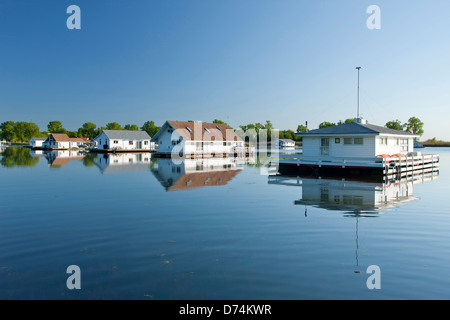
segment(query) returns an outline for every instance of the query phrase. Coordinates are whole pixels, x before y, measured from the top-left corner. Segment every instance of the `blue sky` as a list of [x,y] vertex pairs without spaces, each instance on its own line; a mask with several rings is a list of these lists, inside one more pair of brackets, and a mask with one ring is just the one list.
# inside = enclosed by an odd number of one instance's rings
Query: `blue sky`
[[[398,119],[405,123],[412,116],[419,117],[425,124],[424,138],[450,139],[449,113],[450,89],[450,21],[450,1],[372,1],[350,0],[337,1],[267,0],[132,0],[128,1],[84,0],[0,0],[0,121],[34,121],[43,131],[50,120],[61,120],[66,129],[76,130],[85,122],[93,122],[100,126],[116,121],[124,125],[130,123],[140,125],[150,119],[160,125],[166,120],[192,120],[211,121],[218,117],[233,126],[270,120],[277,129],[294,129],[308,120],[308,128],[316,128],[321,121],[335,122],[356,116],[356,66],[361,66],[361,113],[370,123],[384,125],[387,121]],[[81,30],[68,30],[66,8],[73,3],[81,8]],[[381,7],[381,30],[369,30],[365,24],[370,15],[365,11],[370,4]]]

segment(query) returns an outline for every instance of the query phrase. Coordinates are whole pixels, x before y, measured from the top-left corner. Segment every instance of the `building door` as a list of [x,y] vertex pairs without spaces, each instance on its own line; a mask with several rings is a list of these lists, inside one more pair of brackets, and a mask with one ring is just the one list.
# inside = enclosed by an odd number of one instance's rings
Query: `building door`
[[136,144],[136,149],[142,149],[142,141],[137,141]]
[[328,156],[329,154],[329,138],[321,138],[321,155],[324,156]]

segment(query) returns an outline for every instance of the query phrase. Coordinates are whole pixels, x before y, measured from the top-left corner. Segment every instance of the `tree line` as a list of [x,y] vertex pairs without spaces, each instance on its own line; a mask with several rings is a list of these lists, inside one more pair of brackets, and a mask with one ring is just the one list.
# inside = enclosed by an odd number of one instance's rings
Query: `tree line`
[[34,137],[46,137],[51,133],[64,133],[71,137],[82,137],[92,139],[96,137],[103,130],[133,130],[137,131],[142,130],[147,132],[151,136],[155,135],[160,128],[159,126],[156,126],[154,121],[146,121],[141,128],[135,124],[127,124],[123,126],[116,122],[107,123],[106,126],[97,127],[96,123],[88,122],[84,123],[77,131],[72,131],[65,129],[61,121],[50,121],[47,126],[47,131],[41,131],[37,124],[30,122],[19,122],[7,121],[0,124],[0,138],[7,141],[22,143],[27,142]]
[[[64,133],[71,137],[82,137],[92,139],[99,135],[102,130],[140,130],[145,131],[152,137],[158,132],[161,127],[156,125],[154,121],[147,121],[140,127],[135,124],[130,124],[122,125],[117,122],[110,122],[105,126],[97,127],[96,123],[88,122],[84,123],[77,131],[70,131],[65,129],[61,121],[50,121],[47,126],[47,131],[40,131],[39,127],[34,123],[30,122],[19,122],[7,121],[0,124],[0,138],[10,142],[19,142],[23,143],[28,141],[33,137],[46,137],[50,133]],[[407,122],[403,123],[399,120],[388,121],[384,127],[408,132],[420,135],[424,133],[423,128],[424,124],[418,117],[410,117]],[[258,135],[261,129],[267,130],[267,138],[271,141],[271,133],[274,128],[270,119],[263,123],[252,123],[245,125],[240,125],[239,128],[242,132],[246,132],[250,130]],[[307,125],[300,124],[295,131],[290,129],[279,131],[279,139],[290,139],[296,141],[301,141],[301,138],[296,136],[296,133],[308,131]],[[332,122],[324,121],[319,124],[319,129],[356,121],[354,117],[349,119]],[[233,128],[223,121],[214,118],[213,123],[228,125],[232,130]]]

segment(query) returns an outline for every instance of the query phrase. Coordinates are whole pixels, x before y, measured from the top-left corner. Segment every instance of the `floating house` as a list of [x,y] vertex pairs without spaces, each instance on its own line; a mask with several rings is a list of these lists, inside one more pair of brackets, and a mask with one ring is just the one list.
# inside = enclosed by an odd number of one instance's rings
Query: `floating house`
[[29,142],[29,146],[32,148],[42,148],[44,143],[47,138],[43,137],[32,137]]
[[198,122],[170,121],[166,121],[161,128],[151,140],[157,145],[157,154],[164,156],[176,155],[181,157],[185,156],[190,157],[201,156],[205,156],[209,155],[214,156],[229,156],[248,153],[248,149],[244,147],[244,142],[234,131],[225,124],[221,124]]
[[67,134],[55,133],[51,133],[42,144],[42,149],[53,150],[59,150],[78,149],[82,149],[86,141],[82,138],[70,138]]
[[102,152],[143,152],[148,151],[148,152],[152,149],[151,138],[146,131],[141,131],[118,130],[103,130],[98,136],[93,139],[94,146],[95,146],[93,151]]
[[275,141],[275,146],[278,148],[282,148],[280,149],[287,148],[295,148],[295,141],[291,139],[279,139]]
[[316,174],[329,176],[354,175],[369,175],[377,178],[387,175],[399,174],[410,171],[431,169],[437,167],[439,162],[439,155],[423,155],[419,152],[414,151],[414,140],[419,136],[414,134],[369,124],[362,119],[357,119],[357,121],[296,134],[303,138],[303,154],[287,156],[279,161],[279,173],[284,174],[294,174],[312,172]]

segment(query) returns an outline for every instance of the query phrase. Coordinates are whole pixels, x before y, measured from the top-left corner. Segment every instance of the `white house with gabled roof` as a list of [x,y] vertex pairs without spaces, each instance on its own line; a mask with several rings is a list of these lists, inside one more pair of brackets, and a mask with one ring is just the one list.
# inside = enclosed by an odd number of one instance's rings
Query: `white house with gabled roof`
[[93,140],[96,150],[101,151],[149,151],[152,149],[151,138],[146,131],[142,131],[120,130],[102,130],[102,132],[96,137]]
[[240,153],[244,148],[244,142],[234,131],[225,124],[198,122],[172,121],[166,121],[161,128],[151,140],[157,144],[157,153],[167,155],[174,154],[182,156],[184,155],[207,154],[211,155]]
[[313,130],[295,134],[303,138],[303,156],[308,157],[326,158],[353,157],[373,157],[387,155],[391,156],[401,154],[406,155],[414,150],[414,140],[418,135],[407,132],[395,130],[370,124],[360,119],[358,122],[352,122],[330,127]]

